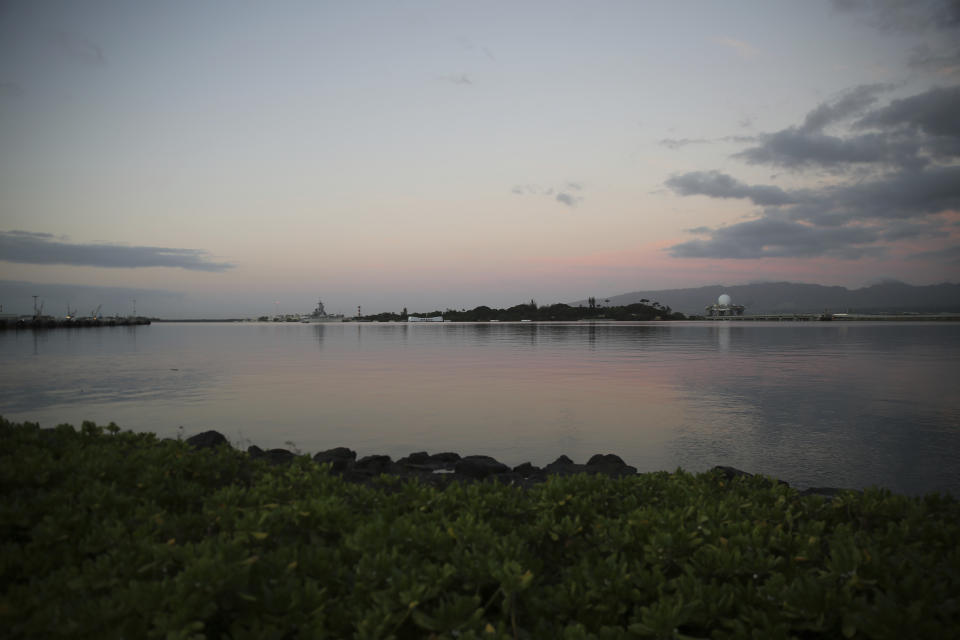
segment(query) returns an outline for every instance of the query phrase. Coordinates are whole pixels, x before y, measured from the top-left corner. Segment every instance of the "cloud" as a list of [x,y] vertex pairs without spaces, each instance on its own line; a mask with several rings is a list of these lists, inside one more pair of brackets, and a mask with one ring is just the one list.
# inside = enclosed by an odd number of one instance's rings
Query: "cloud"
[[701,138],[697,139],[692,139],[686,138],[680,139],[667,138],[659,140],[658,144],[674,150],[682,148],[689,145],[698,144],[708,144],[712,142],[711,140]]
[[859,86],[845,92],[834,100],[823,103],[808,113],[800,130],[808,132],[822,131],[826,126],[845,119],[862,112],[868,107],[876,102],[878,93],[892,89],[892,85],[878,84]]
[[960,85],[942,88],[938,87],[907,98],[894,100],[887,106],[869,113],[853,125],[858,128],[888,128],[902,126],[910,127],[930,136],[944,136],[960,138]]
[[[882,85],[867,85],[856,89],[837,100],[822,104],[807,114],[803,124],[759,136],[759,144],[733,155],[751,164],[763,164],[794,169],[816,168],[844,172],[856,164],[881,166],[903,169],[920,169],[932,160],[957,156],[960,151],[960,123],[955,115],[960,109],[960,86],[937,88],[906,98],[893,101],[886,106],[864,112],[864,108],[875,102],[877,92],[885,90]],[[844,136],[824,133],[822,129],[828,125],[847,119],[853,116],[860,116],[852,125],[853,133]]]
[[916,167],[926,162],[919,154],[920,149],[911,141],[873,133],[849,137],[832,136],[818,132],[811,133],[795,127],[791,127],[774,133],[761,136],[761,144],[733,155],[751,164],[761,164],[793,169],[815,168],[846,171],[852,164],[885,164]]
[[922,33],[960,28],[960,4],[954,0],[833,0],[834,9],[842,12],[867,14],[867,21],[872,26],[883,31],[906,33]]
[[935,50],[927,43],[921,43],[912,49],[907,62],[908,66],[915,69],[935,72],[947,76],[960,75],[960,48],[945,47],[939,50]]
[[442,77],[445,81],[455,85],[472,85],[473,83],[471,79],[468,74],[464,73],[459,73],[455,74],[450,74]]
[[759,55],[760,50],[746,42],[725,36],[726,37],[719,37],[714,39],[714,42],[733,49],[740,56],[744,58],[751,58]]
[[29,264],[59,264],[113,268],[168,267],[181,268],[189,270],[217,272],[233,268],[233,264],[209,262],[207,252],[199,250],[141,246],[128,246],[104,244],[75,244],[56,239],[52,234],[21,231],[0,232],[0,261]]
[[582,192],[585,188],[582,182],[576,181],[566,181],[563,187],[545,187],[530,184],[524,185],[514,185],[511,189],[511,193],[518,195],[539,195],[552,198],[555,201],[570,207],[574,207],[584,200],[583,196],[574,195],[568,192],[571,191]]
[[682,258],[728,258],[735,259],[831,257],[849,259],[855,259],[870,255],[881,255],[885,249],[874,245],[880,239],[877,231],[863,227],[845,227],[823,228],[787,220],[780,220],[766,217],[711,230],[709,238],[693,240],[672,246],[667,250],[671,256]]
[[555,200],[570,207],[574,207],[583,199],[564,192],[561,192],[556,195]]
[[907,259],[916,260],[933,261],[956,264],[960,264],[960,245],[954,245],[944,249],[921,252],[911,254]]
[[716,198],[726,198],[749,199],[759,206],[791,204],[797,202],[796,198],[778,187],[765,185],[751,186],[737,180],[728,175],[715,171],[708,172],[692,172],[670,178],[665,183],[669,188],[681,195],[703,195]]
[[960,48],[956,44],[960,27],[960,3],[955,0],[832,0],[836,11],[865,17],[866,23],[883,32],[924,37],[924,42],[913,49],[906,63],[912,68],[932,71],[946,75],[960,75]]
[[59,50],[68,58],[82,64],[93,66],[103,66],[106,62],[105,57],[100,47],[86,39],[75,34],[64,32],[60,32],[55,35],[54,41]]
[[[747,200],[763,208],[756,218],[728,226],[693,230],[700,237],[667,248],[670,255],[681,258],[700,257],[740,259],[831,256],[852,259],[880,255],[891,245],[920,238],[946,238],[955,216],[946,214],[960,211],[960,124],[954,114],[960,113],[960,87],[935,88],[876,107],[876,95],[886,87],[874,85],[858,87],[811,110],[800,124],[758,137],[759,144],[735,155],[751,164],[782,166],[792,169],[825,168],[835,177],[822,187],[786,191],[775,185],[750,185],[720,171],[696,171],[670,177],[664,184],[680,196],[700,195],[714,198]],[[834,135],[823,132],[824,128],[846,123],[847,128]],[[922,254],[933,260],[938,252]]]

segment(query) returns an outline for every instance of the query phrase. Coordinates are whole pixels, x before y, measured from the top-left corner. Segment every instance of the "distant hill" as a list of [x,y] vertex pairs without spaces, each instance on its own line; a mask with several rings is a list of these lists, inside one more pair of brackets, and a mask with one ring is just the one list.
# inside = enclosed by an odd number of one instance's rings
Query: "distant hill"
[[[944,284],[915,286],[899,282],[888,282],[852,290],[844,287],[784,282],[772,282],[730,286],[710,285],[696,288],[630,292],[605,298],[611,306],[627,305],[644,300],[655,301],[685,314],[703,314],[705,306],[713,304],[722,293],[730,295],[734,303],[745,305],[747,314],[762,313],[818,313],[826,309],[835,312],[881,313],[918,312],[934,313],[943,312],[960,312],[960,284]],[[587,304],[584,300],[571,303],[572,305]]]

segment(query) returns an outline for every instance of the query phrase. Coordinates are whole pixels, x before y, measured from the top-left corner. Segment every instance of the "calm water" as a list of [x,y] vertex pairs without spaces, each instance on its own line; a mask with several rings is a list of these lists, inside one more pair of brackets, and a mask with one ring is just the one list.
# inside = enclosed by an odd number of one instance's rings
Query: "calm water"
[[580,463],[597,452],[615,452],[642,471],[682,468],[696,472],[721,464],[777,476],[799,486],[881,486],[912,494],[944,489],[960,496],[960,324],[948,323],[834,323],[400,324],[155,324],[149,327],[0,332],[0,415],[12,420],[38,421],[44,426],[87,419],[170,436],[217,428],[239,446],[283,447],[312,452],[343,444],[363,454],[385,453],[397,457],[418,450],[489,454],[511,465],[528,460],[542,466],[564,453]]

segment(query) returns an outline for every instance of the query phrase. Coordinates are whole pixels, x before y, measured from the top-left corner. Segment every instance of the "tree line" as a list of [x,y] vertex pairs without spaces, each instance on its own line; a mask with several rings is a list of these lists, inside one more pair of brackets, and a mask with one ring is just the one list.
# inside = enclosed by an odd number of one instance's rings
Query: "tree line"
[[568,321],[591,320],[640,321],[663,320],[684,320],[686,316],[654,301],[647,301],[621,306],[605,306],[597,304],[592,297],[588,306],[573,306],[562,303],[540,306],[533,299],[529,303],[516,305],[505,309],[497,309],[482,305],[470,310],[462,310],[449,309],[442,311],[438,310],[408,314],[406,309],[399,313],[388,312],[361,316],[359,320],[369,322],[406,322],[410,316],[429,318],[441,316],[448,321],[472,322],[507,321]]

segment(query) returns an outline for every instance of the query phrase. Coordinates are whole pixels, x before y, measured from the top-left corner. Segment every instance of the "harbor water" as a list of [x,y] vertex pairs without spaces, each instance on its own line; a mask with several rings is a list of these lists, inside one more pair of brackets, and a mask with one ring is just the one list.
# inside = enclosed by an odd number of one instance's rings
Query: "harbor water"
[[410,324],[161,323],[145,326],[0,332],[0,415],[9,420],[38,422],[45,427],[91,420],[174,438],[216,428],[238,446],[282,447],[308,453],[343,445],[361,455],[387,454],[396,458],[418,450],[490,455],[512,466],[527,461],[543,466],[563,453],[580,463],[595,453],[615,453],[641,471],[674,470],[702,471],[721,464],[775,476],[797,486],[884,487],[907,495],[946,490],[960,497],[960,395],[956,392],[960,358],[960,323],[792,323],[665,322],[659,323],[434,323]]

